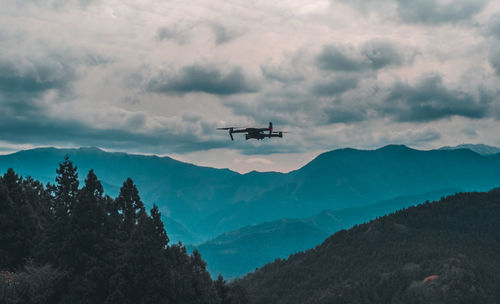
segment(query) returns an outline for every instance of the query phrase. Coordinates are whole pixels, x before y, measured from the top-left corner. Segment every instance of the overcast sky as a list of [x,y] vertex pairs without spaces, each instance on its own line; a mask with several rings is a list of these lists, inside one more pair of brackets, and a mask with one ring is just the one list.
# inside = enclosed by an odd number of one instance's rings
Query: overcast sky
[[[390,144],[402,144],[422,149],[467,143],[500,144],[500,2],[496,0],[299,0],[295,1],[233,0],[179,1],[67,0],[4,0],[0,9],[0,153],[41,146],[71,147],[97,146],[107,150],[172,156],[183,161],[246,172],[254,169],[287,171],[298,168],[321,152],[344,147],[371,149]],[[276,130],[290,131],[281,139],[248,142],[240,135],[231,142],[227,133],[215,128],[229,126],[266,126],[271,120]]]

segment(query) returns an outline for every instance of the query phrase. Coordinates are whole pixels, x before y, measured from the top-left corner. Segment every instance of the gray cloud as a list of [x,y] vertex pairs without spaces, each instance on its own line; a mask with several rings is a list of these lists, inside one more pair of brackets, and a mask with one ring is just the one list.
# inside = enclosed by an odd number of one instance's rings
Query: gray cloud
[[497,38],[498,39],[500,39],[500,14],[498,13],[491,16],[488,22],[487,27],[488,34]]
[[[143,132],[136,131],[138,127],[143,126],[146,118],[141,114],[132,115],[126,122],[124,127],[98,128],[77,120],[49,116],[45,109],[32,103],[14,103],[10,104],[2,103],[0,114],[0,138],[11,143],[29,143],[42,145],[55,144],[74,144],[80,146],[97,146],[108,148],[130,150],[139,147],[148,151],[161,153],[167,152],[184,152],[204,150],[225,146],[226,142],[221,139],[205,138],[187,130],[179,133],[167,128],[158,128]],[[202,132],[214,132],[216,125],[202,125]]]
[[328,45],[324,46],[322,50],[316,59],[316,63],[319,68],[323,70],[344,71],[358,71],[366,68],[366,65],[361,58],[353,58],[345,53],[354,53],[354,49],[349,50],[335,45]]
[[215,23],[211,25],[211,27],[215,36],[215,43],[218,45],[223,44],[229,42],[237,37],[238,35],[230,31],[225,27],[217,23]]
[[378,70],[390,66],[399,66],[407,61],[411,62],[413,58],[405,58],[401,51],[391,42],[382,40],[372,40],[361,45],[359,49],[353,47],[349,47],[337,45],[328,45],[324,46],[321,52],[316,58],[316,64],[320,69],[325,70],[351,72],[356,72],[366,70]]
[[311,89],[311,93],[317,96],[329,96],[338,95],[357,87],[359,79],[354,77],[337,77],[327,82],[323,82],[315,84]]
[[21,5],[34,4],[40,7],[46,7],[51,9],[60,10],[64,8],[71,7],[78,7],[82,9],[85,9],[95,2],[97,0],[28,0],[30,1],[22,0],[16,1]]
[[385,101],[383,108],[378,110],[392,116],[399,122],[427,122],[453,116],[461,116],[473,119],[483,118],[487,116],[490,98],[482,93],[476,98],[471,94],[461,91],[449,89],[444,85],[441,75],[432,75],[422,78],[415,86],[399,82],[394,85],[388,97]]
[[387,16],[395,16],[400,21],[404,23],[436,25],[444,23],[456,23],[469,20],[477,14],[482,11],[488,2],[488,0],[420,0],[416,1],[412,0],[339,0],[340,2],[354,7],[364,13],[371,12],[377,12],[382,15]]
[[75,79],[74,68],[63,60],[58,60],[52,56],[43,58],[28,58],[16,57],[7,59],[5,58],[0,58],[0,94],[9,95],[12,97],[13,94],[32,95],[36,95],[44,91],[51,89],[63,89]]
[[156,34],[155,38],[159,41],[169,41],[171,40],[181,45],[186,43],[189,39],[189,34],[188,36],[189,29],[181,29],[177,26],[172,26],[168,27],[162,27],[158,28]]
[[257,86],[247,79],[240,68],[236,67],[225,73],[218,69],[212,66],[206,66],[196,64],[182,68],[177,75],[170,75],[165,73],[161,73],[150,81],[147,86],[149,90],[159,93],[172,94],[183,94],[193,92],[203,92],[218,95],[227,95],[243,93],[251,93],[257,91]]
[[217,22],[208,22],[197,22],[190,24],[175,24],[168,26],[164,26],[157,29],[155,38],[159,41],[173,41],[182,45],[194,39],[196,35],[196,30],[200,28],[208,28],[213,32],[215,45],[219,45],[227,43],[238,37],[241,34]]
[[451,1],[437,0],[421,0],[417,1],[411,0],[398,0],[398,14],[403,22],[412,23],[437,24],[442,23],[452,23],[469,19],[481,11],[489,1],[487,0],[455,0]]
[[366,113],[364,110],[355,108],[350,109],[346,107],[342,107],[338,106],[339,107],[334,107],[325,109],[325,113],[327,117],[326,124],[337,123],[349,123],[358,122],[362,121],[366,119]]
[[[496,48],[497,47],[492,47],[491,51],[490,49],[489,59],[490,63],[494,70],[495,70],[496,74],[500,76],[500,49]],[[500,45],[500,44],[493,44],[496,45]]]
[[299,82],[305,80],[304,76],[294,71],[287,70],[277,67],[269,65],[261,65],[261,71],[264,77],[269,80],[276,81],[287,84]]
[[387,135],[380,139],[380,143],[384,145],[397,143],[395,144],[417,145],[430,142],[436,141],[441,138],[441,134],[436,130],[432,128],[423,128],[425,129],[408,130]]

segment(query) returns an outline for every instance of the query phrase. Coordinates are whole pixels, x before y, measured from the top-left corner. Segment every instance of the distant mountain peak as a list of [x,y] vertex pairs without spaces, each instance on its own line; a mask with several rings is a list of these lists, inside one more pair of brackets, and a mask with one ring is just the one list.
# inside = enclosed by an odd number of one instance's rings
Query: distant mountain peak
[[386,151],[398,151],[415,150],[405,145],[391,144],[390,144],[377,149],[375,150]]
[[461,145],[453,146],[445,146],[439,149],[440,150],[452,150],[463,149],[467,149],[482,155],[491,155],[495,154],[500,153],[500,149],[499,147],[491,146],[483,144],[459,144]]

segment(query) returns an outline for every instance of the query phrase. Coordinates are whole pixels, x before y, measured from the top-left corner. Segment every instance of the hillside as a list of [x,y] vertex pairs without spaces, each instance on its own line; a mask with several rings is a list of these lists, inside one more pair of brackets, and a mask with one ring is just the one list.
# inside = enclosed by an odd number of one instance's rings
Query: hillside
[[287,260],[278,260],[258,270],[239,281],[248,291],[251,303],[498,303],[500,299],[500,255],[500,189],[484,193],[463,193],[448,197],[433,203],[427,203],[391,214],[348,230],[339,231],[319,246],[306,252],[293,255]]
[[80,180],[92,167],[101,179],[106,192],[112,196],[116,195],[121,184],[127,177],[132,178],[141,190],[142,196],[148,207],[157,204],[164,216],[176,220],[176,224],[165,221],[167,230],[174,236],[173,241],[200,242],[213,238],[222,233],[250,225],[287,218],[298,218],[312,216],[324,210],[337,210],[368,205],[383,200],[452,188],[458,188],[464,191],[487,190],[500,184],[500,154],[484,156],[468,150],[443,150],[421,151],[402,146],[388,146],[375,150],[340,149],[322,154],[300,169],[286,174],[273,172],[240,174],[229,170],[208,168],[180,162],[167,157],[148,156],[106,152],[96,148],[66,149],[47,148],[30,150],[0,156],[0,168],[3,172],[10,167],[23,176],[31,176],[44,182],[53,182],[57,165],[66,153],[79,169]]
[[213,239],[196,246],[188,247],[188,250],[197,249],[207,262],[207,268],[214,278],[220,273],[226,278],[233,278],[241,276],[278,258],[285,258],[294,253],[312,248],[321,243],[330,235],[342,229],[350,228],[356,224],[360,224],[383,215],[430,200],[435,200],[447,195],[457,193],[459,189],[445,189],[445,190],[422,194],[423,195],[401,197],[376,203],[368,206],[339,210],[326,210],[309,218],[283,219],[245,227],[225,233]]
[[493,146],[486,145],[482,144],[459,144],[461,145],[453,146],[446,146],[439,149],[444,150],[450,150],[463,149],[467,149],[475,152],[482,155],[491,155],[495,154],[500,153],[500,148]]

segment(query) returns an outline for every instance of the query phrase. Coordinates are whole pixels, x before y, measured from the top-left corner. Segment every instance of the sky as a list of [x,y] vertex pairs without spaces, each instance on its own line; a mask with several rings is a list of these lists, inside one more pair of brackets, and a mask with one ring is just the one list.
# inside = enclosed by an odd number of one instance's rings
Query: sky
[[[402,144],[422,150],[468,143],[479,143],[500,147],[500,2],[495,0],[291,0],[285,1],[243,0],[177,1],[155,0],[4,0],[0,12],[0,154],[42,146],[69,147],[96,146],[109,151],[165,155],[191,163],[246,172],[253,170],[286,172],[300,167],[322,152],[345,147],[372,149],[389,144]],[[238,134],[232,143],[226,131],[216,131],[217,127],[266,127],[271,120],[275,130],[289,131],[283,138],[247,141]]]

